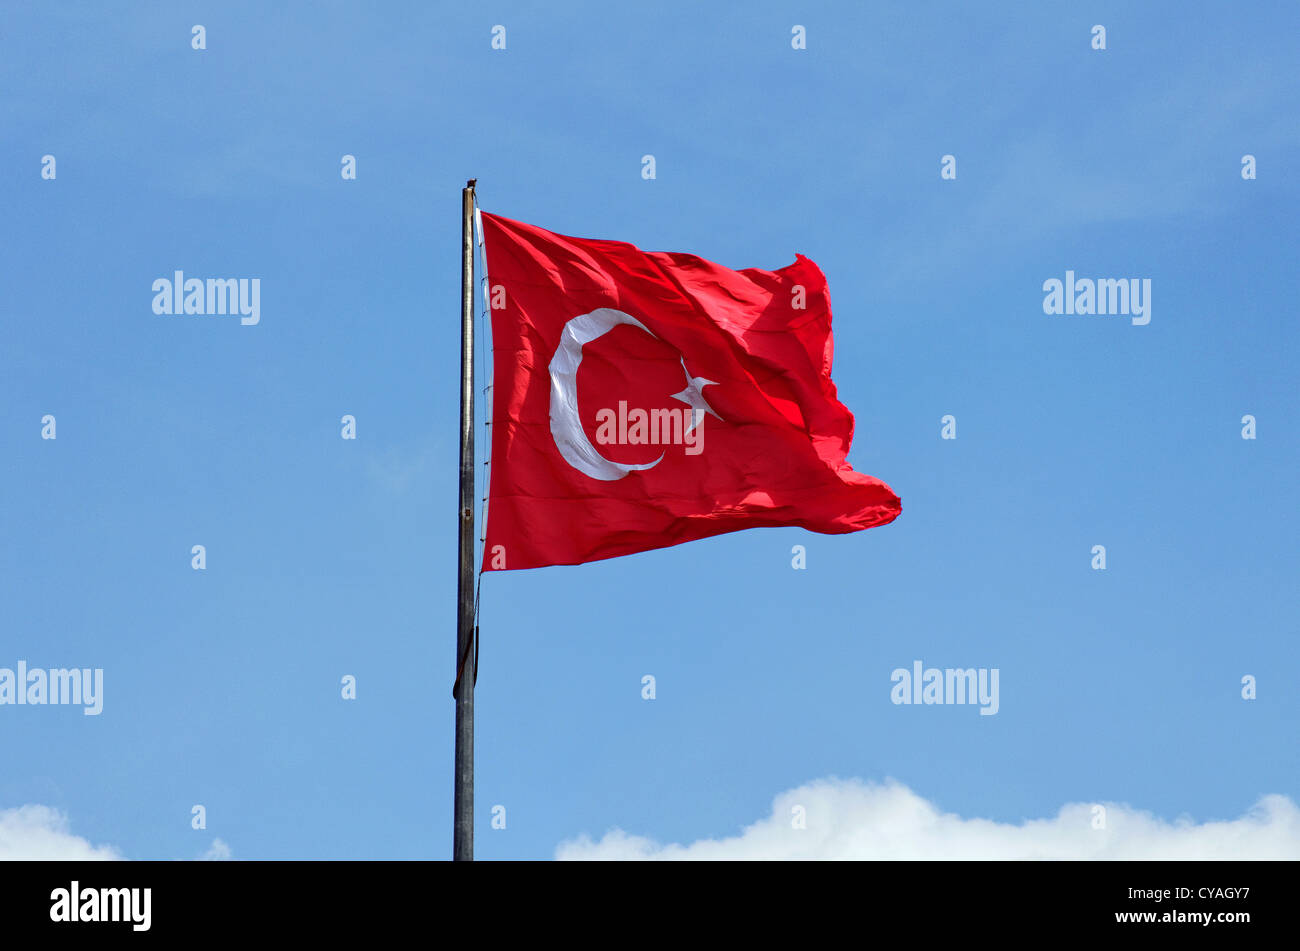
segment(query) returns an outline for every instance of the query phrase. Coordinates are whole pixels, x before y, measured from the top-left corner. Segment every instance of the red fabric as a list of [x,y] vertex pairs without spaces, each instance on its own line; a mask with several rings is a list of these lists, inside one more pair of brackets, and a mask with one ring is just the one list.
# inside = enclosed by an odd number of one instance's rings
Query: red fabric
[[[490,295],[505,306],[491,309],[494,374],[491,409],[490,484],[483,569],[518,569],[599,560],[753,527],[798,526],[821,533],[847,533],[891,522],[901,512],[900,500],[885,483],[851,469],[846,460],[853,433],[853,415],[838,401],[830,375],[832,360],[831,311],[826,279],[816,264],[802,255],[780,271],[731,270],[686,253],[643,252],[628,243],[568,237],[484,212],[482,219]],[[553,362],[569,321],[604,307],[630,314],[647,329],[625,323],[584,344],[576,373],[577,417],[588,440],[604,458],[621,464],[658,464],[609,481],[593,478],[566,461],[552,432]],[[699,389],[716,415],[702,415],[699,454],[687,454],[685,445],[616,445],[598,442],[597,412],[603,408],[690,409],[671,395],[686,389],[690,376],[714,382]],[[796,309],[796,285],[803,286],[805,309]]]

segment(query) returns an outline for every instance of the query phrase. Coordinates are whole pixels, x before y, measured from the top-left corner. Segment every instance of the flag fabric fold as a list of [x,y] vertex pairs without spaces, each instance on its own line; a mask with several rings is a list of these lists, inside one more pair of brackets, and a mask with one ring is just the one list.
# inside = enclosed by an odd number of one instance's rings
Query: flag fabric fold
[[838,400],[832,379],[831,309],[826,279],[816,264],[801,254],[786,268],[732,270],[690,254],[641,251],[628,243],[568,237],[484,212],[481,218],[486,257],[493,354],[490,466],[483,564],[484,571],[584,563],[754,527],[793,526],[835,535],[886,524],[900,514],[900,500],[882,480],[854,471],[846,461],[855,426],[852,414]]

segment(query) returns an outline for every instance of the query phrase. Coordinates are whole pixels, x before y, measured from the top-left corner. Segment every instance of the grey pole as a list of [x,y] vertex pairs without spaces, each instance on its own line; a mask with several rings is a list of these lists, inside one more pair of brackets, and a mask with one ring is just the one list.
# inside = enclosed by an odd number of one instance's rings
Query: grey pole
[[458,560],[457,680],[453,691],[456,703],[453,850],[453,860],[473,861],[474,813],[474,688],[477,659],[474,655],[474,502],[475,498],[473,305],[474,251],[473,221],[475,180],[469,180],[462,193],[462,316],[460,456],[458,523]]

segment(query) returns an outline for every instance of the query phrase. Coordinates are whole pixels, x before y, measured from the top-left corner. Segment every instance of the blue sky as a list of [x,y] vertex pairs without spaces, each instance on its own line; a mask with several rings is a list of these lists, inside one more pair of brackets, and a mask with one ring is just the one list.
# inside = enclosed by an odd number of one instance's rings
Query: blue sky
[[[565,841],[618,828],[665,843],[731,836],[770,812],[776,795],[823,777],[895,780],[944,811],[1017,825],[1075,802],[1122,802],[1166,819],[1234,820],[1267,793],[1298,798],[1296,247],[1300,12],[1291,4],[1099,4],[972,9],[964,4],[567,5],[143,3],[110,12],[94,5],[11,4],[0,40],[0,160],[6,240],[0,380],[0,665],[103,667],[105,710],[0,706],[0,810],[38,803],[64,813],[73,833],[132,858],[195,858],[219,837],[238,858],[418,858],[450,855],[460,186],[477,176],[482,208],[560,232],[698,254],[732,267],[780,268],[804,252],[827,273],[835,315],[835,383],[858,422],[850,462],[896,489],[904,508],[895,524],[847,537],[761,529],[586,566],[493,574],[484,579],[478,711],[478,856],[548,858]],[[260,278],[261,322],[153,314],[151,283],[179,268],[191,276]],[[1044,315],[1042,283],[1066,273],[1152,280],[1152,321]],[[928,666],[999,668],[1000,708],[892,705],[890,672],[920,659]],[[1092,25],[1107,26],[1107,50],[1090,49]],[[190,569],[192,545],[207,546],[207,570]],[[956,156],[957,180],[940,180],[942,155]],[[1258,180],[1241,179],[1242,155],[1256,155]],[[342,415],[356,416],[358,439],[340,439]],[[489,828],[492,805],[507,807],[507,829]],[[943,415],[957,417],[957,440],[939,438]],[[1257,417],[1258,439],[1240,438],[1242,415]],[[1242,676],[1258,677],[1258,699],[1241,699]],[[807,50],[791,49],[792,25],[807,27]],[[342,155],[356,156],[357,180],[340,178]],[[207,830],[191,829],[192,805],[207,807]],[[807,546],[807,570],[790,568],[794,544]],[[340,699],[344,674],[357,677],[357,700]],[[205,25],[207,49],[191,49],[191,25]],[[490,49],[493,25],[507,27],[507,49]],[[43,415],[56,415],[57,440],[41,439]],[[1107,570],[1090,568],[1095,544],[1107,546]],[[644,674],[657,678],[657,699],[641,700]],[[56,156],[57,179],[41,179],[44,154]],[[642,180],[642,155],[655,155],[657,178]]]

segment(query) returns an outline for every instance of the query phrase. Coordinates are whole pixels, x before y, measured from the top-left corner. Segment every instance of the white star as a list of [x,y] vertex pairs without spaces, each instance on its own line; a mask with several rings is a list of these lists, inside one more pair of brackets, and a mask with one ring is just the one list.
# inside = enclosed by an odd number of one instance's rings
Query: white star
[[691,415],[691,420],[685,431],[692,432],[703,418],[703,413],[707,412],[720,420],[722,419],[709,405],[704,398],[702,392],[703,387],[709,385],[716,385],[716,381],[707,380],[701,377],[692,377],[685,365],[684,358],[681,359],[682,366],[686,376],[687,388],[671,397],[685,403],[695,411]]

